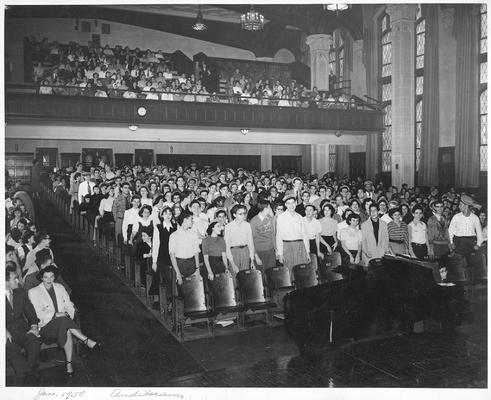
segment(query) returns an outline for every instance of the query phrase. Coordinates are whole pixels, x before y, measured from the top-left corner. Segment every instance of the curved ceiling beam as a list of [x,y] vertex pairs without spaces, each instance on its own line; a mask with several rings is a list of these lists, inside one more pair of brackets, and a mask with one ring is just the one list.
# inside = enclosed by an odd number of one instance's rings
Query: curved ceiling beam
[[15,6],[8,9],[6,13],[6,18],[60,18],[99,19],[152,29],[237,48],[250,51],[257,57],[273,57],[280,48],[284,47],[291,51],[296,57],[299,53],[294,40],[284,44],[281,39],[285,34],[285,27],[282,23],[271,22],[267,23],[263,31],[251,32],[241,29],[239,22],[233,23],[210,20],[206,20],[207,30],[198,32],[192,29],[193,18],[159,14],[129,10],[87,6]]

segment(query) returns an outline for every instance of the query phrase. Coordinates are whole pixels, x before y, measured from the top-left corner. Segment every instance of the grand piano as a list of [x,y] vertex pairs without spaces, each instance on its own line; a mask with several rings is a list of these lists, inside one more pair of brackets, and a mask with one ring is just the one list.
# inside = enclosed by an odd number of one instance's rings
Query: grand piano
[[337,344],[368,337],[393,330],[409,332],[421,331],[424,325],[433,326],[439,329],[451,329],[462,322],[469,314],[469,302],[465,299],[463,287],[446,281],[440,274],[440,267],[438,263],[422,261],[401,256],[386,256],[381,259],[372,260],[367,269],[361,266],[339,267],[337,272],[343,274],[343,279],[291,292],[285,296],[285,325],[302,352],[332,344]]

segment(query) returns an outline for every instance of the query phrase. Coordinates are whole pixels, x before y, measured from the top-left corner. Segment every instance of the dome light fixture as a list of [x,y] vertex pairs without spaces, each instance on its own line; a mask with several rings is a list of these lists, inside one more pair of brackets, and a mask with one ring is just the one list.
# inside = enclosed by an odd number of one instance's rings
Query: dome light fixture
[[138,125],[132,124],[128,126],[128,128],[131,132],[135,132],[138,128]]
[[252,4],[249,12],[241,15],[241,28],[247,30],[252,31],[256,31],[264,29],[264,16],[254,10],[254,6]]
[[193,30],[198,31],[203,31],[207,29],[207,25],[204,22],[202,13],[201,9],[201,5],[198,5],[198,10],[196,20],[194,24],[192,26]]

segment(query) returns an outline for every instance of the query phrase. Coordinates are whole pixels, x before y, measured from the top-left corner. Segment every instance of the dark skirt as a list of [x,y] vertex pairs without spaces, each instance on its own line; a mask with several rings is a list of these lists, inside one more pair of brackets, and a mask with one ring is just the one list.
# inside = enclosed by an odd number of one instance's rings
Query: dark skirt
[[[322,235],[322,237],[326,243],[330,246],[331,246],[332,251],[336,250],[333,247],[335,243],[335,240],[333,236],[328,236]],[[323,254],[327,253],[327,248],[321,242],[320,244],[320,250]]]
[[[349,266],[350,264],[350,258],[348,253],[342,249],[341,254],[341,261],[343,266]],[[355,259],[358,252],[357,250],[350,250],[350,253]]]
[[309,242],[309,252],[312,254],[317,255],[317,247],[316,240],[314,239],[310,239]]
[[57,344],[62,347],[66,344],[67,338],[67,333],[69,329],[79,329],[76,323],[69,317],[65,316],[52,319],[49,323],[41,328],[40,333],[42,341],[51,340],[56,340]]
[[416,258],[423,260],[423,259],[427,258],[428,254],[428,252],[426,244],[421,244],[411,243],[412,248]]
[[168,289],[168,293],[171,293],[172,285],[173,267],[170,265],[165,265],[158,262],[157,265],[157,271],[153,271],[150,264],[149,266],[152,277],[152,281],[149,290],[149,295],[155,295],[155,296],[159,295],[159,287],[162,282]]
[[213,273],[214,274],[218,274],[223,273],[227,270],[226,269],[225,265],[224,265],[222,256],[209,256],[209,260],[211,269]]
[[180,272],[183,277],[188,277],[192,275],[196,270],[196,266],[195,259],[196,258],[192,257],[188,259],[186,259],[176,258],[177,264],[178,267]]

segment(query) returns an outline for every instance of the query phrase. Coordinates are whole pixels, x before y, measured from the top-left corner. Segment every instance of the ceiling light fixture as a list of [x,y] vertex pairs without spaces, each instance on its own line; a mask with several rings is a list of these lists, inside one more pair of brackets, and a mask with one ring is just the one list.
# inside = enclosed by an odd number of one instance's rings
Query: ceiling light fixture
[[264,16],[254,10],[254,6],[252,4],[249,12],[241,15],[241,28],[247,30],[252,31],[256,31],[264,29]]
[[245,128],[243,128],[239,131],[244,135],[247,135],[249,133],[249,129]]
[[129,125],[128,128],[131,132],[135,132],[138,128],[138,125]]
[[198,5],[198,10],[196,20],[195,22],[192,26],[193,29],[197,31],[203,31],[207,29],[207,25],[204,22],[202,13],[201,9],[201,5]]
[[331,4],[324,4],[323,6],[324,10],[325,10],[337,13],[335,14],[338,15],[339,15],[340,12],[348,10],[351,6],[351,5],[344,3],[333,3]]

